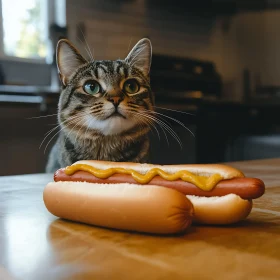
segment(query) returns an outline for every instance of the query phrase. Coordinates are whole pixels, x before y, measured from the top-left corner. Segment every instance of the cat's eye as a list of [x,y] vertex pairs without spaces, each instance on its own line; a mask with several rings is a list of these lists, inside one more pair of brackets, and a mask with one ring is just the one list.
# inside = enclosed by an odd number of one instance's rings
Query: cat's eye
[[85,83],[83,87],[85,92],[91,95],[94,95],[100,92],[100,88],[99,84],[95,81],[89,81]]
[[126,81],[125,82],[123,86],[124,91],[129,94],[133,94],[138,92],[140,88],[139,84],[138,83],[135,79],[130,79]]

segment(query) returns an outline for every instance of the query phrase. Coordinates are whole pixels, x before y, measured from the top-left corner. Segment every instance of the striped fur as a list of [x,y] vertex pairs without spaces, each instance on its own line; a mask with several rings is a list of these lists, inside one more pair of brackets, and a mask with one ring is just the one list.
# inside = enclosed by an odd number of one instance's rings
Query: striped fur
[[[148,162],[150,145],[148,136],[153,120],[153,114],[154,96],[150,87],[149,75],[151,60],[151,47],[149,39],[141,39],[130,52],[125,60],[105,61],[86,61],[69,41],[63,39],[58,43],[57,56],[59,74],[62,82],[62,90],[58,106],[58,120],[61,130],[58,138],[50,153],[46,169],[47,172],[53,172],[59,168],[69,165],[78,160],[87,159],[119,161]],[[141,88],[137,93],[129,94],[123,90],[124,81],[132,78],[136,80]],[[96,80],[101,87],[100,92],[95,95],[88,94],[83,87],[88,80]],[[119,102],[118,106],[112,102],[112,98],[117,98]]]

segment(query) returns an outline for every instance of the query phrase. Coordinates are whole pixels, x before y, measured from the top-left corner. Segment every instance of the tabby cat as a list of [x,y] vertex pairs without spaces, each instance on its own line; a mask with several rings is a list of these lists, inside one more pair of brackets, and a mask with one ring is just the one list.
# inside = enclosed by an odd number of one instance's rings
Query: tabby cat
[[66,39],[60,40],[57,45],[57,65],[62,88],[58,106],[58,120],[60,131],[56,142],[51,150],[45,172],[53,172],[59,168],[67,166],[79,160],[86,159],[117,161],[147,162],[149,158],[149,151],[150,145],[148,136],[153,119],[152,115],[154,102],[154,95],[151,90],[149,76],[151,63],[152,49],[150,40],[145,38],[139,41],[132,49],[124,60],[115,60],[87,61],[73,45]]

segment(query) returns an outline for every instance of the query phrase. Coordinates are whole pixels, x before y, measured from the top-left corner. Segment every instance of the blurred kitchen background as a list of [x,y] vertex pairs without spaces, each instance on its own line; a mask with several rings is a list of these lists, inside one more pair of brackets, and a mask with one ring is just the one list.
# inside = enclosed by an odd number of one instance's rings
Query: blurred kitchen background
[[153,56],[151,72],[151,85],[156,94],[157,111],[170,117],[160,117],[170,124],[180,139],[182,147],[169,132],[163,132],[159,127],[160,141],[155,129],[151,135],[153,148],[152,157],[153,163],[207,163],[280,157],[280,0],[172,0],[78,0],[0,0],[0,88],[0,175],[18,174],[43,172],[49,150],[56,137],[57,128],[50,135],[46,134],[57,125],[56,111],[59,94],[59,84],[55,62],[54,49],[59,38],[68,38],[88,57],[86,49],[87,43],[95,59],[111,59],[124,58],[136,42],[143,37],[151,38],[153,47]]

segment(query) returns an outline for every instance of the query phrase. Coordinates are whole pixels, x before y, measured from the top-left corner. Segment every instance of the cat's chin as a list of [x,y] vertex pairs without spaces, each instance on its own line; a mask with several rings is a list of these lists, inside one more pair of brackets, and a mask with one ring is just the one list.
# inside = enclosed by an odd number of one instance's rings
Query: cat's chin
[[123,118],[122,116],[118,116],[116,115],[104,120],[98,120],[91,116],[86,116],[85,124],[86,124],[88,128],[92,128],[91,129],[100,131],[103,134],[107,136],[110,135],[116,135],[130,129],[136,125],[132,120]]

